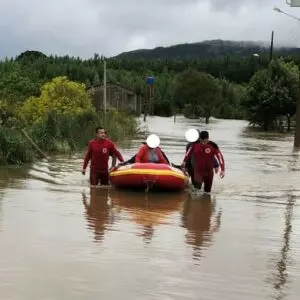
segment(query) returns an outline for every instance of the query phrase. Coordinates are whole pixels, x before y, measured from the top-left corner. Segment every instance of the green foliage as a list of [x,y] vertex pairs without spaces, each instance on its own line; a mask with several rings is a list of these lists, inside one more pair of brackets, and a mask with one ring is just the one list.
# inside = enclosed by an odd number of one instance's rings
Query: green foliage
[[195,70],[189,69],[178,76],[176,82],[176,86],[174,92],[174,101],[179,108],[186,108],[184,113],[188,116],[197,117],[205,117],[207,124],[215,107],[220,97],[220,87],[218,81],[214,77],[209,74],[203,72],[199,72]]
[[173,98],[175,104],[179,109],[183,109],[184,108],[186,104],[190,104],[192,108],[196,108],[196,107],[199,102],[198,100],[200,96],[199,93],[199,85],[198,87],[199,81],[199,73],[195,70],[189,69],[178,75],[177,79],[176,77],[176,82],[174,91]]
[[0,125],[5,125],[9,123],[9,122],[13,117],[16,109],[15,105],[10,104],[8,101],[4,100],[0,100]]
[[95,73],[93,80],[93,85],[99,85],[100,84],[100,80],[99,75],[98,73]]
[[47,58],[47,56],[43,53],[39,51],[26,51],[17,56],[16,59],[18,61],[20,61],[24,59],[27,61],[29,60],[34,61],[41,58]]
[[[179,74],[190,68],[210,74],[216,78],[223,77],[230,81],[238,84],[248,82],[256,70],[267,65],[268,57],[253,45],[246,45],[220,41],[214,41],[191,45],[182,45],[166,48],[166,59],[163,59],[164,55],[149,59],[138,59],[136,55],[129,59],[123,56],[107,59],[107,79],[112,82],[119,83],[132,90],[140,97],[145,98],[146,94],[146,86],[145,81],[147,76],[154,75],[156,79],[155,86],[154,113],[160,115],[169,115],[177,109],[172,97],[175,86],[175,77]],[[22,53],[15,59],[6,59],[0,63],[0,99],[7,100],[11,103],[22,102],[32,96],[39,98],[43,84],[50,81],[55,77],[66,76],[72,81],[83,83],[88,87],[94,84],[102,83],[103,77],[103,58],[96,54],[92,58],[84,60],[78,58],[66,56],[60,57],[51,55],[47,56],[38,51],[27,51]],[[259,60],[254,60],[252,54],[258,51],[261,55]],[[227,119],[226,111],[230,112],[232,108],[224,108],[222,115]]]
[[133,116],[123,112],[114,111],[110,111],[105,117],[102,113],[98,117],[98,124],[99,124],[105,127],[108,133],[109,137],[116,141],[124,140],[124,139],[135,136],[139,133],[139,125],[137,119]]
[[129,137],[134,136],[138,133],[138,125],[136,119],[132,116],[123,113],[113,112],[115,111],[108,112],[106,116],[105,115],[93,112],[87,112],[83,114],[75,116],[59,115],[54,111],[50,111],[47,115],[45,121],[35,123],[31,128],[30,134],[41,149],[47,152],[72,152],[81,149],[86,146],[87,142],[94,137],[96,126],[104,126],[107,130],[110,136],[115,142]]
[[[128,60],[154,60],[159,59],[164,61],[165,59],[172,60],[176,59],[185,60],[212,59],[220,57],[228,56],[251,57],[255,52],[269,56],[269,47],[263,47],[257,43],[252,42],[216,40],[210,40],[196,43],[189,43],[181,44],[165,47],[159,47],[149,50],[144,49],[131,51],[120,54],[114,58]],[[274,52],[280,55],[295,54],[300,54],[299,48],[275,48]]]
[[14,128],[10,128],[0,125],[0,164],[20,164],[25,163],[32,162],[34,158],[34,153],[28,142],[24,137],[18,130]]
[[51,81],[44,84],[41,88],[41,93],[39,97],[30,96],[21,106],[16,103],[8,101],[0,101],[0,162],[4,163],[17,164],[29,162],[33,160],[35,156],[34,150],[20,131],[25,128],[29,135],[41,150],[47,153],[59,152],[60,153],[68,153],[76,151],[85,147],[88,141],[94,137],[96,126],[103,126],[107,129],[111,137],[116,141],[133,136],[138,133],[138,125],[134,116],[123,113],[111,111],[105,115],[97,113],[92,105],[84,84],[74,82],[69,80],[65,77],[56,77]]
[[[42,151],[49,153],[72,153],[81,150],[86,146],[88,141],[94,137],[95,133],[95,128],[99,126],[104,126],[107,130],[110,138],[117,142],[134,136],[139,133],[139,127],[137,121],[134,116],[122,113],[111,111],[106,116],[92,112],[87,112],[78,116],[60,115],[53,111],[49,111],[46,116],[45,120],[37,122],[26,128],[28,134]],[[12,128],[0,125],[0,164],[8,163],[11,164],[21,164],[30,162],[35,159],[36,154],[28,141],[21,132],[19,127]]]
[[154,113],[155,115],[164,116],[171,116],[176,109],[176,105],[173,101],[173,91],[175,87],[175,77],[174,73],[168,72],[167,68],[163,69],[163,73],[158,75],[156,79],[155,90],[155,98]]
[[[147,51],[138,51],[107,59],[107,81],[120,84],[132,90],[144,101],[146,97],[146,78],[150,75],[155,75],[154,98],[154,114],[164,116],[182,112],[188,117],[213,116],[220,118],[248,118],[252,124],[267,128],[275,127],[279,119],[293,117],[298,91],[298,79],[299,51],[295,49],[275,49],[274,58],[284,55],[285,62],[275,60],[269,65],[268,50],[253,44],[221,41],[209,41],[190,45],[181,45]],[[15,145],[11,142],[24,139],[15,128],[25,126],[27,131],[38,144],[46,151],[74,151],[82,146],[93,134],[94,127],[99,124],[105,124],[113,138],[125,137],[134,133],[137,125],[134,118],[118,112],[112,112],[105,118],[96,114],[85,91],[86,88],[103,82],[103,57],[96,54],[90,59],[83,59],[67,56],[60,57],[52,55],[48,56],[38,51],[26,51],[14,59],[7,59],[0,61],[0,120],[1,130],[9,134],[10,140],[4,144]],[[253,57],[255,52],[260,54],[259,58]]]
[[282,60],[275,60],[270,63],[268,68],[258,72],[252,77],[248,87],[246,96],[243,104],[246,110],[247,117],[251,124],[263,127],[265,131],[276,128],[278,119],[284,116],[293,116],[295,113],[296,101],[298,101],[299,87],[299,71],[297,66],[293,63],[286,63]]
[[231,119],[243,119],[245,116],[244,110],[242,106],[246,91],[246,87],[242,85],[235,84],[223,78],[219,80],[220,88],[220,97],[218,101],[217,100],[215,105],[213,115],[218,118]]
[[29,76],[27,73],[17,62],[13,62],[6,60],[0,66],[0,99],[4,99],[8,100],[13,103],[14,102],[23,101],[28,97],[32,95],[36,95],[39,93],[40,81],[37,72],[33,70]]
[[[129,59],[123,56],[107,59],[107,79],[112,82],[121,84],[134,91],[140,98],[145,99],[146,93],[146,86],[145,81],[147,76],[154,75],[156,79],[155,86],[154,113],[158,115],[169,115],[178,109],[174,102],[172,97],[175,86],[175,76],[191,67],[200,72],[205,72],[217,78],[224,77],[231,82],[240,83],[248,82],[255,70],[267,64],[267,55],[261,53],[260,60],[253,60],[252,53],[258,52],[257,46],[218,41],[213,41],[192,45],[182,45],[166,48],[167,58],[163,59],[164,55],[154,57],[150,60],[142,58]],[[56,77],[67,76],[72,82],[85,83],[88,88],[94,84],[102,83],[103,77],[103,58],[96,54],[92,58],[84,60],[78,58],[66,56],[60,57],[52,55],[48,56],[38,51],[25,51],[15,59],[6,59],[0,63],[0,99],[9,100],[11,104],[18,102],[18,106],[31,96],[40,98],[42,85]],[[221,115],[226,118],[232,117],[231,108],[225,107]],[[32,106],[37,98],[32,98]]]
[[94,108],[86,90],[86,85],[70,81],[65,77],[56,77],[50,82],[44,84],[41,89],[41,93],[40,97],[30,97],[21,108],[19,112],[20,117],[30,123],[43,121],[46,117],[48,112],[51,111],[55,112],[59,115],[70,117],[78,116],[87,112],[93,112]]

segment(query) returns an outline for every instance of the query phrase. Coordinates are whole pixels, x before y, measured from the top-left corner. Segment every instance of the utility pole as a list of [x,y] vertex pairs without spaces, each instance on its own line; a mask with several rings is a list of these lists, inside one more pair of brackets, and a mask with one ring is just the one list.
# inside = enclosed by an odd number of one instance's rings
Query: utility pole
[[274,31],[272,31],[271,38],[270,54],[269,62],[270,61],[271,62],[273,58],[273,51],[274,37]]
[[296,111],[296,122],[295,127],[294,144],[294,149],[300,150],[300,96],[298,96],[299,98],[298,97],[296,104],[297,102]]
[[[296,100],[296,121],[294,139],[294,150],[299,150],[300,148],[300,92],[298,93],[298,97]],[[300,18],[297,17],[288,13],[287,13],[276,7],[274,7],[274,9],[276,12],[284,14],[298,21],[300,21]],[[291,7],[300,7],[300,0],[290,0],[290,2],[287,0],[286,1],[286,3]],[[300,77],[299,79],[299,91],[300,89]]]
[[[298,98],[296,102],[296,122],[294,140],[294,149],[300,150],[300,95],[298,95]],[[289,2],[286,0],[286,3],[291,7],[300,7],[300,1],[298,0],[292,0]],[[296,17],[296,18],[299,22],[300,19]],[[300,79],[299,80],[300,82]],[[300,90],[300,87],[299,88]]]
[[147,84],[146,89],[146,94],[144,100],[144,122],[146,122],[147,114],[148,114],[149,102],[149,87]]
[[106,81],[107,81],[106,78],[106,61],[104,58],[104,68],[103,83],[103,103],[104,115],[106,115],[107,98],[107,90],[106,86],[107,88]]
[[145,123],[147,114],[151,115],[152,113],[153,115],[154,102],[153,104],[154,98],[153,100],[154,94],[154,86],[155,80],[154,76],[148,76],[146,79],[146,87],[147,85],[146,94],[147,95],[146,97],[144,115],[144,121]]
[[149,114],[152,115],[154,114],[154,85],[150,85],[149,88]]

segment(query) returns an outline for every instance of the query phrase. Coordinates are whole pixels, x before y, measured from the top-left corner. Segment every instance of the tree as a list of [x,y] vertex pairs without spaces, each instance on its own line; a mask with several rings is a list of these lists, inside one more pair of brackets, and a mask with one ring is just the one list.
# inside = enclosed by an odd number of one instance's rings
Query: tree
[[29,50],[22,53],[18,56],[16,58],[17,61],[20,60],[24,59],[33,61],[34,60],[42,58],[47,58],[47,56],[43,53],[39,51],[33,50]]
[[91,88],[91,86],[92,86],[90,81],[88,78],[85,83],[86,87],[87,88]]
[[[114,83],[118,83],[134,91],[137,95],[141,104],[142,98],[146,99],[146,89],[145,78],[150,74],[156,77],[154,104],[154,113],[164,116],[169,115],[175,110],[186,108],[190,115],[194,114],[198,116],[203,115],[203,110],[200,104],[192,105],[183,98],[176,104],[173,97],[175,87],[174,78],[192,68],[196,71],[209,74],[216,78],[222,77],[230,83],[224,87],[227,96],[222,98],[219,102],[214,104],[213,114],[218,117],[230,118],[242,116],[235,111],[239,111],[239,88],[243,85],[248,83],[255,70],[268,65],[268,57],[266,53],[260,52],[260,60],[253,60],[252,56],[247,54],[257,52],[251,47],[246,51],[247,55],[243,55],[242,52],[229,51],[225,43],[220,43],[221,47],[213,43],[212,49],[217,51],[219,55],[211,55],[211,50],[204,49],[200,51],[196,44],[192,51],[195,55],[187,54],[183,47],[175,51],[174,55],[169,55],[175,49],[169,48],[168,60],[158,56],[148,59],[138,58],[134,60],[122,57],[115,57],[108,59],[107,80]],[[69,80],[87,84],[102,83],[103,77],[103,63],[104,57],[97,54],[90,58],[83,59],[66,55],[61,57],[52,55],[47,56],[39,51],[25,51],[15,59],[5,59],[0,62],[0,100],[11,100],[11,102],[23,101],[30,96],[39,96],[41,85],[57,76],[67,76]],[[284,55],[287,60],[294,60],[296,64],[300,64],[300,56],[295,52],[289,52],[290,56]],[[274,58],[281,53],[274,51]],[[254,69],[254,62],[258,64]],[[203,56],[204,52],[209,54]]]
[[100,80],[98,72],[96,72],[93,79],[93,85],[99,85],[100,84]]
[[299,77],[300,75],[298,66],[293,62],[289,62],[287,63],[283,59],[273,62],[273,71],[276,77],[276,69],[281,76],[281,85],[285,86],[287,90],[287,97],[282,98],[280,103],[279,114],[287,117],[288,125],[288,131],[290,131],[290,123],[291,117],[295,115],[296,111],[296,105],[299,98]]
[[0,72],[0,98],[3,99],[8,100],[12,102],[21,101],[25,100],[26,98],[32,95],[38,95],[40,86],[40,82],[38,78],[38,74],[35,72],[27,72],[23,69],[22,69],[18,63],[14,62],[11,63],[7,62],[7,65],[2,67],[4,68],[3,72]]
[[212,115],[213,111],[220,96],[220,89],[217,80],[211,75],[203,72],[199,74],[199,85],[200,101],[200,105],[202,109],[203,113],[203,115],[205,118],[205,123],[207,124],[209,123],[209,119]]
[[175,113],[176,109],[176,107],[174,107],[172,96],[172,92],[174,88],[174,78],[173,74],[168,73],[167,68],[165,68],[164,72],[161,74],[157,76],[157,80],[155,86],[155,94],[154,113],[155,115],[166,116],[170,116]]
[[195,111],[198,102],[199,94],[199,88],[198,84],[199,84],[198,78],[199,73],[195,70],[189,69],[179,74],[176,79],[174,92],[173,95],[173,99],[175,106],[179,108],[180,109],[182,109],[187,105],[191,103]]
[[176,83],[173,97],[175,103],[179,108],[183,108],[185,105],[188,110],[188,114],[192,114],[193,117],[197,117],[201,116],[205,117],[206,124],[208,124],[214,108],[217,101],[220,96],[220,89],[217,81],[214,77],[209,74],[203,72],[199,72],[195,70],[189,69],[178,76]]
[[95,112],[91,100],[86,91],[86,88],[84,84],[69,81],[67,77],[55,77],[53,80],[44,84],[41,89],[41,97],[30,97],[20,109],[20,116],[27,121],[33,123],[41,120],[45,120],[48,112],[54,112],[58,115],[62,115],[71,117],[75,117],[88,112]]
[[220,91],[220,96],[219,100],[215,104],[214,112],[214,116],[218,118],[241,119],[244,117],[244,110],[241,104],[245,94],[246,89],[244,86],[233,83],[224,78],[219,79]]
[[277,127],[277,119],[281,116],[288,116],[288,119],[295,114],[296,102],[298,98],[299,90],[299,72],[297,67],[292,63],[286,63],[282,60],[275,60],[270,63],[269,68],[257,72],[251,79],[248,87],[244,104],[245,110],[246,108],[247,118],[251,124],[260,126],[266,131],[271,129]]
[[247,114],[247,118],[252,125],[258,125],[264,128],[265,131],[267,131],[274,126],[278,109],[278,103],[276,100],[276,94],[273,88],[273,83],[268,73],[268,70],[263,70],[254,74],[254,75],[251,79],[244,102],[244,106]]

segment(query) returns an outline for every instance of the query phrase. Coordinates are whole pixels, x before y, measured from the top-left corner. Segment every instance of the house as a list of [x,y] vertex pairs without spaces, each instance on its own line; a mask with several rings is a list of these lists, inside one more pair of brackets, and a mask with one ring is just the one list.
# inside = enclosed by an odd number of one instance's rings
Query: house
[[[106,106],[107,110],[115,110],[126,111],[132,113],[140,114],[140,105],[138,105],[137,96],[133,91],[122,86],[118,84],[108,82],[106,85]],[[103,99],[104,97],[103,92],[104,84],[99,84],[89,88],[87,91],[91,95],[93,103],[97,110],[103,110]]]

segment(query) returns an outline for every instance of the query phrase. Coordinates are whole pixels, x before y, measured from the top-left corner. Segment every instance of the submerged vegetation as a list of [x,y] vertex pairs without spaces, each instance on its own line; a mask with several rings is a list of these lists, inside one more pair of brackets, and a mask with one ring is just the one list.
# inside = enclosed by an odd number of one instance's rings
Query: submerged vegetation
[[53,112],[49,112],[44,121],[23,127],[18,124],[14,126],[0,125],[0,164],[21,164],[33,161],[38,153],[36,151],[22,132],[25,129],[27,133],[39,148],[46,153],[69,153],[83,149],[94,135],[95,127],[99,126],[105,126],[109,135],[114,141],[118,141],[135,136],[138,132],[138,124],[135,118],[119,112],[108,112],[106,116],[94,112],[85,114],[75,117],[68,117],[59,115]]

